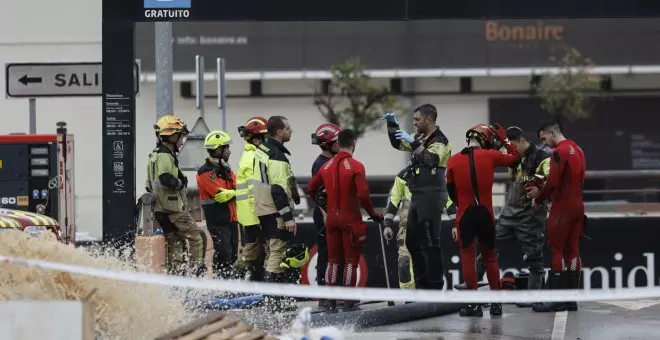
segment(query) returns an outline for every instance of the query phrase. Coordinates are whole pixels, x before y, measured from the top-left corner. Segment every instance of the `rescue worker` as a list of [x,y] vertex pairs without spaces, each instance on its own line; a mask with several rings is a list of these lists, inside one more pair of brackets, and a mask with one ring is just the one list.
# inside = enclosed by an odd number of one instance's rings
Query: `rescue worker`
[[[578,289],[580,283],[582,266],[579,247],[586,220],[584,205],[582,194],[586,170],[586,163],[583,151],[573,140],[568,139],[564,136],[561,124],[557,121],[552,121],[542,125],[536,133],[545,145],[553,148],[550,163],[549,177],[542,189],[533,186],[528,188],[529,196],[533,198],[532,207],[538,209],[542,207],[544,199],[551,198],[552,204],[547,222],[547,237],[552,260],[548,284],[550,289]],[[574,311],[578,309],[576,302],[552,302],[550,303],[536,304],[532,307],[535,312]]]
[[265,252],[265,237],[258,218],[254,211],[254,195],[249,192],[252,187],[253,170],[256,149],[267,139],[267,122],[266,118],[256,116],[248,119],[244,125],[238,127],[239,134],[245,141],[244,151],[240,158],[237,171],[236,198],[237,217],[242,233],[242,248],[235,267],[240,274],[248,280],[263,281]]
[[[400,217],[399,224],[399,228],[396,237],[398,248],[398,273],[399,287],[403,289],[411,289],[415,288],[414,273],[411,257],[409,252],[405,244],[408,215],[408,207],[412,195],[407,186],[404,176],[408,170],[405,167],[395,178],[393,185],[390,190],[388,203],[386,209],[386,213],[384,217],[384,226],[383,235],[387,241],[394,239],[393,225],[395,217],[398,211]],[[445,211],[451,220],[455,220],[456,214],[456,207],[450,199],[448,199],[445,207]]]
[[[312,135],[312,144],[319,146],[322,151],[313,163],[311,171],[313,177],[326,162],[336,155],[339,150],[337,139],[340,128],[333,124],[327,123],[319,126]],[[321,286],[325,285],[325,275],[328,258],[327,241],[325,231],[325,222],[324,212],[321,210],[326,208],[317,202],[317,206],[313,210],[313,220],[318,232],[317,241],[317,254],[316,277],[317,284]],[[327,299],[319,299],[319,308],[327,308]],[[325,192],[322,188],[319,192]]]
[[232,267],[237,258],[238,248],[238,237],[236,209],[236,178],[234,173],[227,162],[231,154],[230,145],[232,141],[230,136],[224,131],[216,130],[209,132],[204,141],[204,147],[209,155],[205,162],[198,170],[196,179],[207,227],[213,243],[214,251],[212,268],[215,275],[222,278],[233,278]]
[[[173,115],[166,115],[157,120],[154,127],[158,142],[156,147],[149,156],[147,167],[146,190],[155,194],[154,217],[161,227],[167,241],[168,253],[168,272],[182,274],[186,272],[190,274],[199,276],[203,275],[206,269],[204,260],[206,249],[206,236],[202,229],[196,224],[188,209],[186,191],[188,180],[179,167],[176,155],[184,143],[189,131],[185,123]],[[181,240],[186,240],[189,244],[190,265],[186,270],[183,265],[183,257]]]
[[[529,272],[528,289],[542,289],[545,272],[543,260],[543,249],[545,242],[545,228],[547,212],[547,202],[539,209],[531,209],[532,202],[527,196],[526,188],[539,181],[543,181],[548,177],[550,165],[549,156],[544,150],[535,146],[525,138],[523,130],[518,127],[509,127],[506,131],[507,136],[522,158],[521,163],[515,168],[509,168],[509,173],[512,178],[506,194],[506,200],[502,211],[498,219],[496,227],[496,248],[498,252],[511,246],[514,241],[520,242],[523,254],[523,260],[527,263]],[[481,253],[477,259],[478,278],[483,277],[483,257]],[[458,289],[464,289],[468,286],[464,283],[454,287]],[[518,303],[518,307],[530,307],[533,305]]]
[[[334,286],[338,285],[337,279],[340,262],[344,264],[343,282],[338,284],[347,287],[355,287],[357,283],[357,269],[362,249],[366,241],[367,231],[367,224],[362,222],[361,206],[375,222],[379,223],[383,221],[382,215],[374,210],[370,197],[369,189],[366,179],[366,172],[363,164],[353,158],[356,144],[356,135],[352,130],[346,129],[339,132],[338,136],[339,152],[323,166],[307,185],[307,190],[311,198],[315,198],[320,186],[325,185],[327,196],[326,234],[328,245],[328,263],[325,275],[325,285]],[[343,311],[351,311],[356,309],[356,301],[344,301]],[[329,300],[329,310],[336,311],[337,300]]]
[[442,289],[444,285],[444,274],[443,261],[440,241],[442,216],[439,212],[443,211],[448,198],[445,179],[445,169],[452,150],[449,141],[436,124],[437,114],[436,108],[430,104],[425,104],[415,108],[413,116],[413,124],[418,132],[410,136],[407,132],[399,129],[398,118],[391,113],[386,114],[381,118],[387,121],[387,129],[391,145],[397,149],[411,152],[408,171],[404,176],[412,195],[409,208],[406,238],[406,245],[410,253],[413,264],[416,289]]
[[[492,190],[495,168],[502,166],[514,166],[519,162],[520,158],[516,149],[507,138],[504,128],[497,124],[491,128],[483,124],[479,124],[466,131],[466,138],[468,146],[450,158],[447,167],[447,187],[450,198],[457,204],[457,235],[462,265],[462,274],[470,290],[477,290],[477,275],[475,266],[476,248],[477,242],[480,246],[483,260],[491,290],[500,290],[500,276],[495,249],[495,224],[492,203]],[[481,304],[468,304],[458,312],[462,316],[483,316]],[[490,309],[490,315],[502,315],[502,303],[492,303]],[[507,155],[497,150],[501,147],[495,144],[494,136],[506,147]]]
[[294,204],[298,204],[294,198],[294,192],[297,192],[291,165],[286,155],[291,154],[283,144],[290,141],[292,131],[287,118],[280,116],[271,116],[267,123],[268,139],[258,146],[255,155],[253,174],[254,185],[251,189],[255,196],[255,213],[259,218],[267,243],[265,282],[291,282],[293,278],[282,275],[284,271],[280,266],[282,255],[289,247],[296,232],[296,224],[292,211]]

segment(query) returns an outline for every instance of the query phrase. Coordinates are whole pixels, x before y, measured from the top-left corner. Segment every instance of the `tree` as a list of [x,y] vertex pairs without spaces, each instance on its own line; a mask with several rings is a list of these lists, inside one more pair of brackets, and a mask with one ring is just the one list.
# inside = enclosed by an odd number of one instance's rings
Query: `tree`
[[397,96],[392,94],[387,86],[379,86],[374,84],[370,76],[364,72],[363,66],[358,58],[351,58],[331,67],[332,77],[330,87],[327,92],[317,90],[314,96],[314,103],[323,117],[329,122],[344,128],[349,128],[355,131],[356,135],[359,137],[369,130],[377,128],[380,124],[379,118],[386,112],[391,112],[397,109]]
[[556,117],[562,116],[570,120],[583,119],[588,117],[591,109],[589,91],[598,90],[600,83],[600,77],[591,74],[594,65],[590,59],[583,57],[577,49],[564,46],[562,49],[564,53],[561,58],[551,57],[550,59],[557,64],[559,68],[558,72],[546,73],[542,78],[541,82],[535,86],[536,93],[540,97],[542,108]]

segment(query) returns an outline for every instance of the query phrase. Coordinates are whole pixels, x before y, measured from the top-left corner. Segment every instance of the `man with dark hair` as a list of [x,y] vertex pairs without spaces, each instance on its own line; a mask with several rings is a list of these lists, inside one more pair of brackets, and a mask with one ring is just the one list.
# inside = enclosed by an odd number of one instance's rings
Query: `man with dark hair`
[[[586,163],[583,151],[576,143],[563,135],[561,124],[557,121],[551,121],[542,125],[538,132],[539,137],[545,145],[553,148],[550,163],[549,177],[542,189],[534,186],[528,188],[529,196],[533,198],[532,207],[539,207],[545,199],[551,198],[552,204],[547,222],[547,237],[552,259],[551,269],[548,282],[550,289],[578,289],[581,275],[581,262],[579,244],[586,219],[582,193],[586,169]],[[550,312],[568,310],[573,311],[577,310],[577,302],[554,302],[534,305],[533,310],[537,312]]]
[[[527,263],[529,271],[528,289],[541,289],[545,272],[543,262],[543,249],[545,241],[544,231],[546,222],[547,208],[547,202],[543,202],[541,209],[531,209],[532,202],[527,196],[526,188],[532,185],[541,185],[548,176],[550,166],[548,153],[530,143],[526,138],[522,129],[518,127],[511,127],[506,130],[506,135],[522,158],[521,163],[516,168],[508,168],[511,179],[506,194],[506,200],[496,226],[496,249],[500,251],[512,245],[512,241],[516,240],[520,243],[523,253],[523,260]],[[477,257],[478,277],[483,277],[483,255]],[[466,283],[454,287],[458,289],[467,289]],[[517,304],[521,307],[531,307],[531,304]]]
[[[338,139],[340,150],[331,160],[327,161],[319,171],[308,184],[307,190],[311,198],[316,199],[319,188],[324,185],[326,189],[327,197],[326,235],[328,244],[328,263],[325,276],[325,284],[329,286],[337,285],[338,272],[340,263],[344,264],[343,280],[340,284],[347,287],[355,287],[357,283],[357,269],[362,248],[366,242],[367,226],[362,220],[361,206],[371,218],[378,223],[382,222],[383,217],[373,209],[366,177],[366,172],[363,164],[353,158],[356,142],[356,134],[351,130],[347,129],[339,132]],[[344,301],[344,311],[355,310],[355,301]],[[336,300],[330,300],[329,309],[336,310]]]
[[397,117],[392,113],[385,114],[382,118],[387,121],[387,129],[391,145],[398,150],[411,152],[408,170],[403,177],[406,181],[412,195],[409,208],[406,241],[406,245],[410,253],[413,265],[416,285],[417,289],[442,289],[444,285],[444,274],[442,253],[440,243],[442,211],[445,207],[448,197],[445,178],[445,171],[451,152],[450,142],[436,124],[437,114],[436,108],[430,104],[424,104],[414,109],[413,120],[417,133],[411,135],[400,129]]
[[268,282],[293,282],[297,281],[292,272],[288,272],[281,266],[282,256],[288,249],[296,231],[296,225],[292,209],[296,202],[294,194],[297,190],[290,163],[287,157],[290,153],[283,144],[290,140],[292,131],[286,118],[275,115],[268,120],[267,127],[269,138],[264,142],[258,145],[254,154],[255,160],[253,167],[253,187],[251,191],[255,196],[254,207],[255,213],[258,217],[267,241],[266,266],[264,280]]

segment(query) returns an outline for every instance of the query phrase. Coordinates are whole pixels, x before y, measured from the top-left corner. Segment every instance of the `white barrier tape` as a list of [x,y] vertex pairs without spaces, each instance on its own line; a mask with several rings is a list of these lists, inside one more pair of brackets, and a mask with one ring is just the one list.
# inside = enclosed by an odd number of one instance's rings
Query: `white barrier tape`
[[660,298],[660,287],[590,290],[536,290],[514,291],[490,291],[486,290],[466,291],[413,290],[403,289],[324,287],[288,284],[253,282],[234,280],[221,280],[189,278],[159,274],[114,271],[100,268],[80,266],[29,259],[16,258],[0,255],[0,260],[5,263],[71,273],[114,280],[199,289],[241,293],[247,293],[306,298],[320,298],[344,300],[380,301],[385,300],[436,303],[498,303],[569,301],[635,300]]

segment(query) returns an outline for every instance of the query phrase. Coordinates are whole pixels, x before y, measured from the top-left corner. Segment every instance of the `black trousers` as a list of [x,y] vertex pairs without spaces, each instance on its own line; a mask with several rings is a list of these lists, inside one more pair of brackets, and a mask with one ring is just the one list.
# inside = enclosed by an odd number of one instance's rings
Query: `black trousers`
[[414,193],[409,206],[408,221],[406,235],[406,247],[408,248],[413,265],[413,269],[415,278],[415,284],[417,289],[442,289],[444,285],[444,269],[442,253],[440,245],[441,226],[442,212],[447,200],[447,193],[442,193],[431,192],[429,193]]
[[239,237],[238,236],[238,226],[234,223],[230,223],[226,224],[215,224],[206,226],[211,236],[214,248],[213,263],[213,270],[216,275],[225,278],[230,278],[232,274],[232,267],[237,258]]

